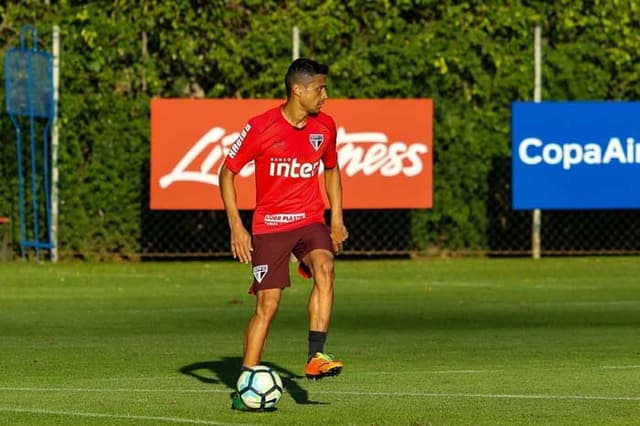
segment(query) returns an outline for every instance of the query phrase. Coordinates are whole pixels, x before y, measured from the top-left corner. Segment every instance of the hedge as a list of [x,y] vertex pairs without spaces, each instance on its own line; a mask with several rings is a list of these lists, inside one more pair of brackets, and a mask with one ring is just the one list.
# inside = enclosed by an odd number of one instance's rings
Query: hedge
[[[531,100],[533,93],[533,27],[543,26],[543,99],[636,99],[640,90],[640,64],[635,57],[640,48],[640,3],[632,1],[443,1],[269,0],[205,1],[64,1],[54,2],[9,2],[0,8],[0,53],[19,44],[19,30],[26,23],[37,27],[41,48],[50,50],[52,25],[60,25],[62,45],[60,108],[60,251],[83,256],[134,255],[141,251],[140,238],[146,215],[149,153],[149,101],[152,97],[263,98],[284,97],[282,77],[291,59],[291,27],[300,27],[301,54],[331,64],[330,95],[337,98],[433,98],[435,107],[434,144],[434,209],[411,212],[410,249],[487,249],[497,214],[509,219],[509,186],[504,178],[498,186],[491,173],[510,158],[510,105],[513,100]],[[0,157],[0,215],[10,214],[17,221],[17,188],[15,164],[15,132],[6,113],[0,116]]]

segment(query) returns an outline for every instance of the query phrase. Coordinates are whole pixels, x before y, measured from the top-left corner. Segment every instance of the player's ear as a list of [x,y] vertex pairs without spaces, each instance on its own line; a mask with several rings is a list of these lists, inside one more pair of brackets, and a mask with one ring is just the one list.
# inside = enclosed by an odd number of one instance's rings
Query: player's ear
[[297,96],[299,96],[302,94],[303,88],[300,84],[294,84],[292,90],[293,94]]

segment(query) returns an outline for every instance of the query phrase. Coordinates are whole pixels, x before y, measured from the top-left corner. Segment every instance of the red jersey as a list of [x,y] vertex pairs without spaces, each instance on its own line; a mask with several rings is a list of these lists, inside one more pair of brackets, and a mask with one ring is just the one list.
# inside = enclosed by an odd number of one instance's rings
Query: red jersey
[[288,231],[311,223],[324,222],[324,211],[325,207],[320,188],[318,176],[321,163],[326,168],[334,168],[337,164],[336,139],[336,128],[334,120],[328,115],[321,112],[308,118],[304,128],[296,128],[283,117],[280,106],[250,119],[238,138],[231,147],[225,160],[225,166],[235,174],[239,173],[243,166],[254,159],[255,163],[256,205],[253,217],[252,231],[254,235],[275,232]]

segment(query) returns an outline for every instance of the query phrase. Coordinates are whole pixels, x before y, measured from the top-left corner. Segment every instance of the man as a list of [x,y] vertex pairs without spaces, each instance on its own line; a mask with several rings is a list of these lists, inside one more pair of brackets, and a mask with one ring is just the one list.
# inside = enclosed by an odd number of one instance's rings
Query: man
[[[256,308],[248,324],[244,338],[243,368],[259,365],[271,322],[277,312],[283,289],[290,285],[289,264],[291,252],[299,261],[299,272],[306,278],[314,277],[308,305],[309,315],[308,357],[304,374],[309,378],[315,379],[340,374],[344,364],[323,352],[332,312],[334,289],[334,253],[340,252],[348,234],[343,222],[342,205],[342,187],[336,149],[336,127],[333,118],[319,111],[327,97],[328,66],[303,57],[292,62],[285,77],[286,103],[250,119],[231,148],[220,171],[220,186],[231,232],[231,249],[233,257],[244,263],[252,262],[254,281],[248,293],[256,295]],[[256,205],[252,225],[252,237],[242,223],[237,206],[234,176],[251,160],[255,160]],[[321,164],[324,168],[324,183],[331,210],[330,230],[324,222],[324,204],[318,178]],[[231,408],[245,409],[240,399],[236,396]]]

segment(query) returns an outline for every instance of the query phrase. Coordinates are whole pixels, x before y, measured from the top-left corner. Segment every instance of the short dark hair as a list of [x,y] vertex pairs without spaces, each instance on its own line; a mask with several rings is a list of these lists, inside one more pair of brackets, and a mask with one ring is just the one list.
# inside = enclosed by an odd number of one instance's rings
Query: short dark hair
[[285,77],[285,87],[287,96],[290,95],[293,85],[301,82],[307,77],[313,77],[318,74],[323,75],[328,75],[329,69],[328,65],[319,63],[313,60],[306,58],[299,58],[294,60],[289,67]]

